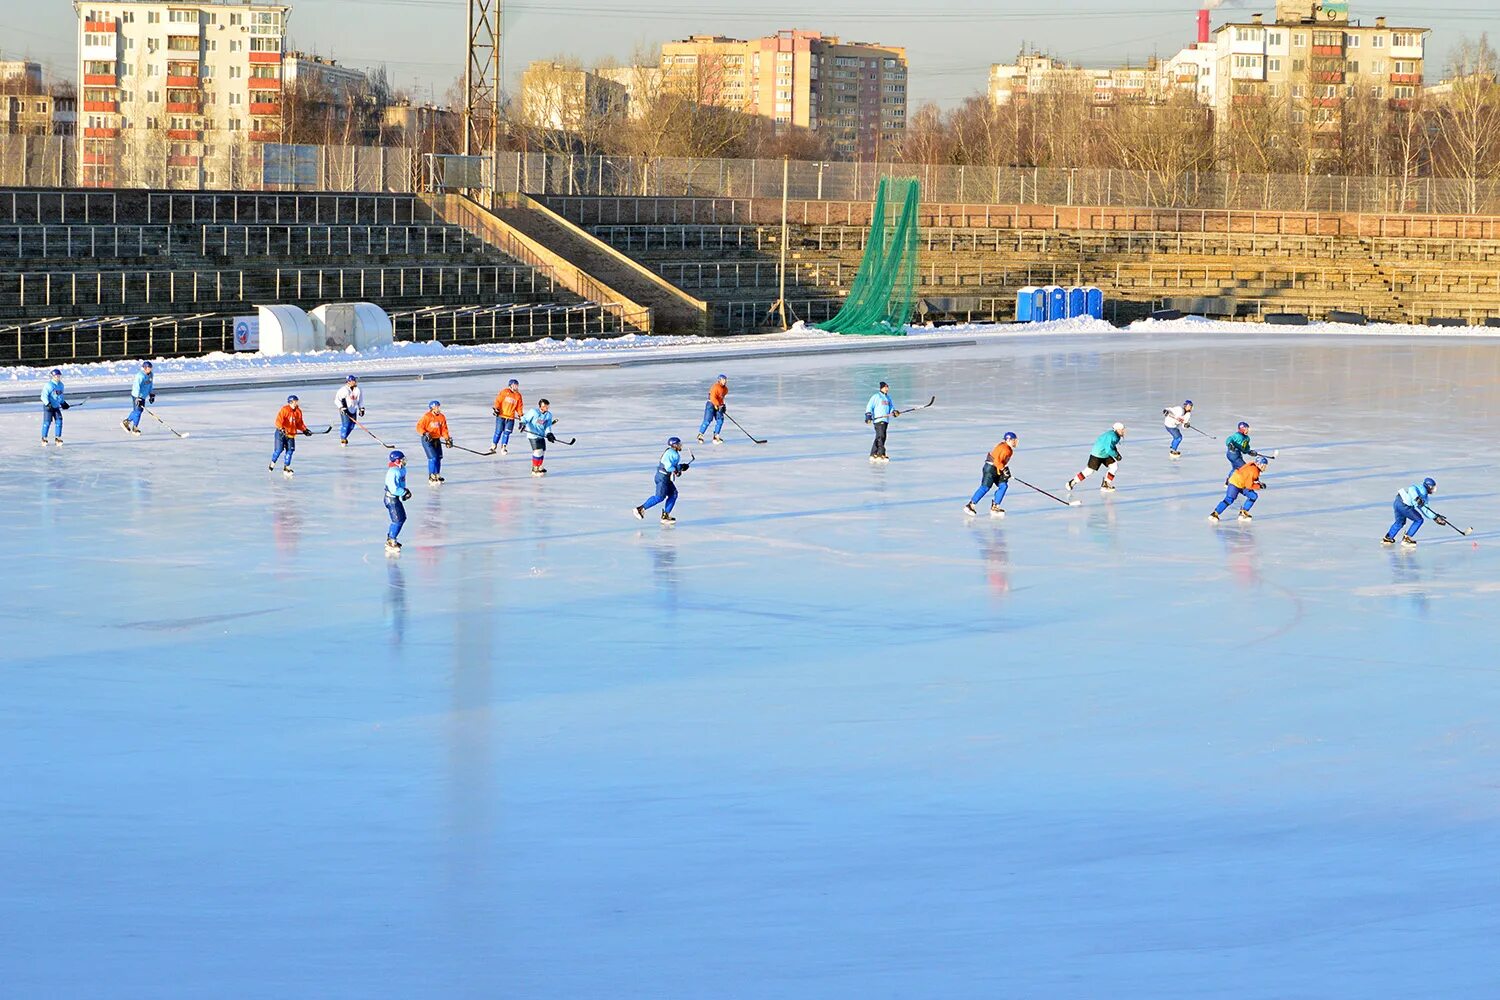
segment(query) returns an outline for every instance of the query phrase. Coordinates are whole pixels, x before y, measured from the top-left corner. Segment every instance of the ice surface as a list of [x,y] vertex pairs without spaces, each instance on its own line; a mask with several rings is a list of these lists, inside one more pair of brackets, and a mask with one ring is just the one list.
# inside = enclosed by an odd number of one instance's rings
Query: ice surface
[[[39,449],[34,406],[0,409],[0,496],[11,524],[3,655],[0,973],[11,996],[959,997],[1496,996],[1500,918],[1500,672],[1494,652],[1500,506],[1488,457],[1500,432],[1500,354],[1491,343],[1430,338],[1205,335],[996,337],[976,347],[734,361],[730,412],[771,444],[696,445],[674,530],[633,520],[666,435],[695,433],[714,363],[526,374],[526,398],[550,397],[575,448],[553,447],[546,480],[531,480],[519,438],[509,458],[451,457],[441,490],[428,489],[412,426],[427,398],[442,398],[459,442],[486,448],[499,376],[375,384],[367,393],[371,426],[413,455],[411,515],[399,561],[382,555],[384,450],[364,436],[303,440],[293,482],[265,472],[282,387],[174,396],[169,375],[158,377],[161,415],[193,437],[176,442],[147,418],[137,440],[119,431],[124,399],[69,410],[65,449]],[[1115,419],[1130,425],[1118,494],[1068,510],[1013,483],[1002,521],[962,513],[985,453],[1006,429],[1021,434],[1016,475],[1056,490]],[[1181,462],[1169,462],[1159,410],[1189,395],[1216,440],[1248,418],[1258,447],[1281,449],[1252,526],[1206,524],[1226,471],[1221,444],[1190,434]],[[1440,481],[1439,507],[1479,529],[1472,540],[1428,525],[1415,552],[1381,548],[1394,491],[1426,473]],[[870,466],[863,403],[884,377],[901,405],[937,394],[938,406],[895,422],[887,467]],[[324,391],[299,390],[314,424],[329,422],[337,374]]]

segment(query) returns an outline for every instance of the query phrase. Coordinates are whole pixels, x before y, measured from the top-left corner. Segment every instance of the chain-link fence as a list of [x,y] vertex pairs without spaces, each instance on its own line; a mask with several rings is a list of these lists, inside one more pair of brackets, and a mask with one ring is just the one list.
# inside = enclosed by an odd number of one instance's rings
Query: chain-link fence
[[[706,159],[655,159],[511,152],[500,154],[492,163],[498,190],[546,195],[779,199],[784,191],[793,200],[871,201],[882,176],[915,177],[921,181],[924,203],[1013,204],[1370,213],[1500,214],[1500,178],[1474,180],[1422,177],[1359,177],[1209,173],[1165,173],[1111,169],[1056,169],[884,163]],[[457,157],[448,157],[450,174],[458,173]],[[468,158],[490,168],[488,158]]]
[[0,135],[0,187],[17,187],[207,191],[285,192],[307,191],[412,193],[418,189],[418,154],[406,148],[299,145],[243,142],[220,144],[172,140],[169,133],[143,131],[114,138],[79,138],[56,136]]
[[399,147],[329,146],[247,142],[216,144],[173,140],[170,133],[141,131],[113,138],[0,135],[0,187],[143,188],[191,191],[300,191],[412,193],[421,190],[485,189],[543,195],[752,199],[779,199],[784,191],[791,200],[871,201],[881,177],[918,177],[924,203],[1131,207],[1408,214],[1500,214],[1500,178],[1362,177],[1151,172],[1110,169],[1057,169],[885,163],[710,159],[665,159],[512,152],[480,157],[434,156]]

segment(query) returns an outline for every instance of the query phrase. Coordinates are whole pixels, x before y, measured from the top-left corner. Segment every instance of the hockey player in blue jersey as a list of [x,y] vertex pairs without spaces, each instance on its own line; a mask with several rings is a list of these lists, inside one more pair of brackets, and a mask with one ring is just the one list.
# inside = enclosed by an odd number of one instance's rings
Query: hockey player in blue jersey
[[340,446],[347,446],[349,435],[359,419],[365,415],[362,393],[355,375],[346,376],[346,383],[337,391],[335,400],[340,422]]
[[1246,462],[1247,458],[1256,458],[1260,457],[1259,453],[1253,450],[1250,437],[1250,425],[1243,421],[1238,424],[1235,433],[1226,438],[1226,458],[1229,462],[1231,474],[1241,468]]
[[865,423],[874,425],[874,438],[870,452],[871,462],[883,463],[890,461],[886,452],[886,442],[890,419],[899,417],[900,412],[894,405],[890,395],[888,383],[882,381],[876,393],[871,396],[867,403]]
[[539,400],[536,406],[526,412],[519,423],[519,428],[527,435],[532,451],[532,464],[531,475],[536,476],[544,476],[547,471],[544,466],[546,446],[548,442],[557,441],[551,429],[556,421],[556,416],[550,410],[550,402],[545,398]]
[[41,401],[43,410],[42,419],[41,442],[44,447],[48,444],[48,435],[54,423],[56,427],[54,441],[57,447],[63,446],[63,411],[70,408],[65,399],[65,391],[61,369],[52,369],[48,382],[41,393]]
[[131,391],[132,408],[128,416],[122,420],[122,427],[128,433],[139,435],[139,422],[146,406],[155,402],[153,363],[145,360],[133,383]]
[[665,503],[660,519],[663,524],[674,524],[676,519],[671,514],[679,495],[674,479],[688,471],[691,463],[682,457],[682,440],[675,436],[668,439],[667,447],[660,460],[655,475],[655,491],[652,497],[633,510],[637,519],[644,519],[645,511],[660,503]]
[[384,488],[384,501],[390,520],[385,546],[388,554],[398,553],[402,547],[397,539],[407,519],[404,502],[411,499],[412,495],[406,484],[406,460],[403,452],[396,450],[390,452]]
[[[1399,532],[1402,545],[1416,546],[1415,536],[1426,519],[1432,519],[1440,525],[1447,525],[1447,519],[1433,512],[1426,502],[1436,491],[1436,481],[1429,477],[1400,491],[1393,502],[1395,520],[1382,539],[1383,544],[1394,545]],[[1412,524],[1410,530],[1401,533],[1408,523]]]
[[1100,435],[1095,441],[1085,467],[1066,483],[1066,488],[1069,494],[1095,472],[1103,467],[1105,475],[1100,487],[1101,491],[1110,492],[1116,489],[1114,483],[1115,475],[1122,458],[1119,446],[1126,433],[1126,426],[1122,423],[1116,422],[1111,429]]

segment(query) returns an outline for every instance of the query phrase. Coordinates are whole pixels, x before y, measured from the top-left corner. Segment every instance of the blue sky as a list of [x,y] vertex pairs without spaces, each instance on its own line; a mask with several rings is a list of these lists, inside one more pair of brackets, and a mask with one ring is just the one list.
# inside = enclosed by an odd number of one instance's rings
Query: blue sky
[[[1074,61],[1098,65],[1170,54],[1192,39],[1199,0],[1065,0],[825,0],[820,5],[777,0],[748,3],[715,0],[515,0],[506,4],[506,70],[512,80],[529,60],[568,53],[586,62],[609,58],[624,62],[638,49],[694,33],[720,33],[747,37],[797,27],[863,40],[906,45],[912,67],[912,100],[952,105],[984,87],[989,64],[1010,59],[1024,42]],[[294,45],[360,66],[385,65],[397,85],[441,97],[462,70],[466,0],[296,0],[290,24]],[[73,62],[73,11],[67,0],[45,0],[39,8],[20,0],[0,0],[0,54],[41,59],[52,71],[71,78]],[[1387,4],[1353,1],[1351,15],[1367,23],[1378,15],[1435,29],[1429,56],[1441,62],[1462,37],[1491,31],[1500,38],[1500,11],[1491,0],[1402,0]],[[1215,14],[1215,23],[1259,10],[1271,13],[1275,1],[1229,0]],[[1433,79],[1441,75],[1439,64],[1428,71]]]

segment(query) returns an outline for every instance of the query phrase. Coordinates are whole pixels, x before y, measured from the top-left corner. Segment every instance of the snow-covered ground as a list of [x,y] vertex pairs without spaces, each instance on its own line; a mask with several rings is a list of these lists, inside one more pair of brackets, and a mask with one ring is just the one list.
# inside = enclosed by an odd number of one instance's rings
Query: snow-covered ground
[[[0,498],[11,526],[0,672],[0,778],[4,787],[1,972],[12,996],[997,997],[1468,997],[1500,995],[1492,948],[1500,932],[1500,677],[1492,642],[1500,569],[1500,495],[1482,458],[1500,433],[1500,351],[1454,336],[1335,338],[1259,329],[1003,335],[933,351],[913,342],[870,351],[522,371],[526,398],[550,397],[576,447],[553,447],[546,480],[528,477],[523,446],[504,458],[451,455],[442,488],[427,488],[413,425],[428,398],[442,398],[458,443],[487,448],[500,373],[373,383],[367,399],[372,428],[413,456],[413,501],[400,559],[382,555],[384,450],[367,437],[304,439],[292,481],[267,473],[271,421],[287,386],[180,394],[163,370],[158,412],[192,437],[175,441],[148,417],[135,440],[120,432],[121,400],[70,409],[65,449],[38,448],[35,406],[0,407]],[[1014,483],[1001,520],[963,514],[985,453],[1007,429],[1021,434],[1016,476],[1056,491],[1114,419],[1129,424],[1119,492],[1071,510]],[[674,529],[633,519],[666,436],[696,432],[707,385],[720,369],[731,375],[731,413],[770,444],[696,445]],[[1206,523],[1225,474],[1222,437],[1248,418],[1258,447],[1280,449],[1252,525]],[[1429,473],[1440,481],[1439,507],[1478,529],[1472,539],[1429,525],[1414,552],[1380,547],[1395,490]],[[863,404],[882,377],[903,405],[937,395],[938,405],[895,422],[887,467],[870,466]],[[1170,462],[1159,411],[1187,396],[1204,431]],[[312,423],[328,423],[342,357],[324,388],[301,391]]]
[[[352,372],[366,379],[448,376],[467,373],[540,371],[556,367],[654,363],[851,351],[899,350],[900,345],[885,337],[840,337],[798,323],[785,333],[737,337],[629,336],[474,345],[445,345],[440,342],[400,342],[389,347],[358,352],[353,349],[273,356],[215,353],[203,357],[154,358],[160,382],[193,389],[276,384],[313,385]],[[908,327],[909,338],[924,345],[963,343],[977,338],[1129,333],[1169,336],[1196,335],[1241,336],[1419,336],[1424,338],[1495,339],[1500,331],[1481,327],[1440,329],[1376,323],[1365,327],[1320,322],[1299,329],[1187,317],[1173,321],[1142,320],[1122,329],[1101,320],[1081,318],[1036,324],[982,323]],[[60,367],[74,396],[123,391],[139,368],[139,360],[76,364],[0,367],[0,403],[28,401],[38,396],[53,367]]]

